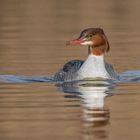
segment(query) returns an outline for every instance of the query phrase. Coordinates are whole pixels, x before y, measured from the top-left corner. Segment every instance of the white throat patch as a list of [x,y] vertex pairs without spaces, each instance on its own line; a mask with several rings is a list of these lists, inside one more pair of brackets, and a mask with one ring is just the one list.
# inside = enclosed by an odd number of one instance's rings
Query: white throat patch
[[79,44],[87,46],[92,46],[93,44],[93,42],[91,41],[86,41],[82,43]]

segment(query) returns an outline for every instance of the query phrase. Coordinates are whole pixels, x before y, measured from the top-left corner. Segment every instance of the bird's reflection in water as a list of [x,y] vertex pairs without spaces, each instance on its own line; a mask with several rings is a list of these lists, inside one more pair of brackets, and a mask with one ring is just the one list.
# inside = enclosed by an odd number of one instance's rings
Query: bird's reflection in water
[[116,84],[111,81],[80,81],[76,82],[70,82],[64,83],[59,85],[60,89],[64,92],[76,94],[77,97],[81,97],[80,98],[82,102],[83,112],[81,119],[82,118],[84,129],[84,139],[88,139],[87,140],[91,139],[95,137],[101,138],[105,138],[108,137],[108,133],[107,133],[105,128],[103,127],[110,123],[109,122],[110,114],[109,110],[105,105],[105,98],[111,96],[112,96],[112,91]]

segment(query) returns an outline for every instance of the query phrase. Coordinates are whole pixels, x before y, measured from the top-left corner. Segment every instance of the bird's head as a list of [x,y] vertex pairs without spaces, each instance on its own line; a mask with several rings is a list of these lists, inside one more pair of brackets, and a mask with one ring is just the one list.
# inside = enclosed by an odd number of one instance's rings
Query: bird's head
[[95,55],[102,55],[107,52],[108,52],[110,48],[109,45],[107,38],[104,33],[103,29],[99,28],[89,28],[84,30],[83,30],[78,38],[74,40],[68,41],[68,44],[79,44],[89,47],[90,51],[89,53],[91,53]]

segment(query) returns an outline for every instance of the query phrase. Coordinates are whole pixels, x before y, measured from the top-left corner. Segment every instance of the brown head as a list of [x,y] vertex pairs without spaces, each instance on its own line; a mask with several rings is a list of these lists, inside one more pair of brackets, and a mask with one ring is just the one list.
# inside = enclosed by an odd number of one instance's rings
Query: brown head
[[79,38],[74,40],[69,41],[69,44],[80,44],[86,46],[90,47],[89,48],[89,52],[91,55],[91,53],[95,55],[102,55],[107,52],[108,52],[110,48],[109,45],[107,38],[104,33],[103,29],[99,28],[90,28],[83,30],[81,33]]

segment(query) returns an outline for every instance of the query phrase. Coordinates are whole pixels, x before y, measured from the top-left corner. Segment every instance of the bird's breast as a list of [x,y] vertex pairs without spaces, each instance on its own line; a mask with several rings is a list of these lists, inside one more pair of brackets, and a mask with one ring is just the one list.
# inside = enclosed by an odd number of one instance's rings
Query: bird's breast
[[106,69],[105,65],[104,56],[96,56],[92,54],[88,56],[88,57],[80,68],[77,73],[79,77],[84,78],[98,78],[96,77],[105,78],[110,78],[110,77]]

